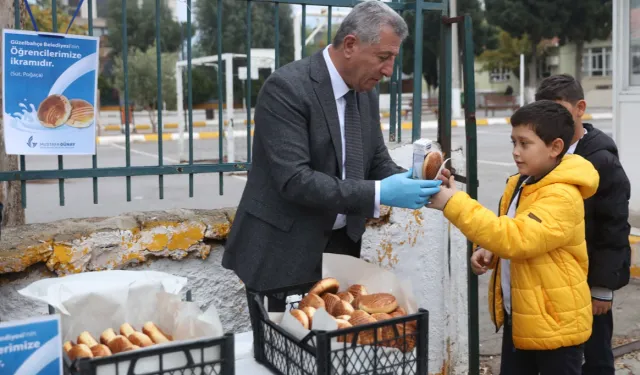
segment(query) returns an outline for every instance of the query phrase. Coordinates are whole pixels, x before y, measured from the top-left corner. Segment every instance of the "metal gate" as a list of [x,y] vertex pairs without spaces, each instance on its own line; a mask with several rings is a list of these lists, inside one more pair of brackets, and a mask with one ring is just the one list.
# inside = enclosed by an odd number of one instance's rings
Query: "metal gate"
[[[22,205],[27,206],[26,181],[58,179],[60,206],[65,204],[64,179],[76,179],[91,178],[93,182],[93,203],[98,204],[99,177],[126,177],[126,201],[131,201],[132,176],[158,175],[159,199],[164,199],[164,175],[188,175],[189,197],[194,195],[194,174],[218,173],[220,181],[220,194],[223,195],[223,173],[228,172],[251,170],[251,101],[252,83],[250,78],[246,80],[246,103],[247,161],[239,163],[223,163],[223,135],[225,131],[233,131],[233,122],[225,130],[222,110],[218,112],[218,144],[220,157],[218,163],[194,164],[194,133],[192,86],[192,39],[187,37],[187,99],[188,163],[168,165],[163,164],[163,129],[162,108],[158,105],[158,163],[152,166],[131,166],[131,124],[129,102],[127,62],[127,17],[126,0],[122,0],[122,30],[124,77],[125,84],[124,105],[125,165],[120,167],[98,167],[98,154],[92,156],[92,166],[87,168],[65,169],[63,156],[57,156],[58,170],[28,170],[24,154],[20,156],[20,171],[0,172],[0,181],[21,181]],[[439,80],[438,140],[446,154],[451,154],[452,50],[452,25],[456,23],[463,33],[463,63],[466,146],[466,170],[463,176],[456,172],[457,180],[467,184],[467,192],[476,199],[478,186],[475,104],[473,34],[470,16],[449,17],[449,7],[448,0],[430,2],[423,0],[392,0],[386,4],[398,12],[416,12],[415,25],[409,25],[415,32],[414,51],[423,51],[422,35],[425,12],[438,12],[441,16],[441,42]],[[254,3],[272,3],[274,12],[275,68],[280,66],[279,35],[279,4],[297,4],[302,6],[302,35],[305,35],[307,5],[328,6],[328,30],[331,31],[332,7],[352,7],[363,0],[236,0],[246,2],[247,42],[247,72],[251,72],[251,8]],[[403,49],[401,48],[390,83],[390,109],[389,142],[402,142],[402,88],[401,69]],[[470,374],[479,374],[479,343],[477,277],[469,270],[469,360]],[[421,138],[422,108],[422,53],[414,53],[413,101],[412,108],[412,141]],[[218,61],[222,61],[222,46],[223,0],[207,0],[217,2],[217,48]],[[158,85],[157,100],[162,104],[161,77],[162,65],[158,48],[157,57]],[[88,34],[93,35],[93,2],[88,0]],[[57,0],[52,0],[52,29],[57,30]],[[160,45],[160,12],[155,12],[156,43]],[[20,0],[15,0],[15,24],[20,25]],[[187,11],[186,36],[192,36],[191,12]],[[218,109],[223,108],[222,85],[218,84]],[[223,70],[218,68],[218,82],[223,82]],[[192,9],[192,0],[185,0],[188,9]],[[327,32],[327,43],[331,43],[331,32]],[[302,38],[302,54],[303,58],[305,38]],[[156,0],[156,9],[160,7],[160,0]],[[468,252],[470,256],[472,250],[469,242]]]

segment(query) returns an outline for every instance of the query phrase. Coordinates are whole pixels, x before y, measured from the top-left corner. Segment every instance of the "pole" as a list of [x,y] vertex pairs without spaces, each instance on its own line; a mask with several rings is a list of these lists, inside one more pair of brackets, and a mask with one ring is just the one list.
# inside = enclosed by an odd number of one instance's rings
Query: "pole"
[[302,39],[301,30],[301,14],[297,13],[294,16],[293,24],[294,38],[294,60],[300,60],[302,57],[302,46],[301,37]]
[[177,95],[177,108],[179,129],[178,154],[178,160],[180,164],[183,160],[184,152],[184,131],[185,127],[184,116],[184,108],[183,87],[182,66],[177,62],[175,70],[176,87]]
[[[0,203],[4,204],[2,226],[10,226],[21,225],[25,223],[25,214],[21,192],[21,181],[12,181],[0,183]],[[0,0],[0,9],[6,9],[0,13],[0,28],[6,29],[22,28],[21,15],[25,13],[24,2],[15,0]],[[15,171],[19,170],[18,156],[14,155],[7,155],[5,151],[4,126],[4,121],[10,120],[7,118],[2,119],[4,111],[0,111],[0,171],[4,172],[9,171]],[[0,105],[2,102],[2,88],[0,84]],[[0,37],[0,51],[4,48]],[[0,73],[2,70],[2,62],[0,58]]]
[[524,100],[525,90],[525,58],[524,54],[520,54],[520,76],[519,74],[520,80],[519,79],[520,85],[520,107],[524,106],[525,98]]
[[[233,54],[229,53],[223,60],[225,62],[226,86],[226,108],[228,125],[226,126],[227,154],[228,162],[231,163],[235,162],[234,120],[234,109],[233,86]],[[251,79],[251,73],[249,70],[247,73],[249,79]]]
[[[452,26],[452,102],[452,118],[458,119],[462,117],[461,98],[460,80],[458,35],[458,26],[455,22]],[[457,0],[450,0],[450,17],[457,17]]]

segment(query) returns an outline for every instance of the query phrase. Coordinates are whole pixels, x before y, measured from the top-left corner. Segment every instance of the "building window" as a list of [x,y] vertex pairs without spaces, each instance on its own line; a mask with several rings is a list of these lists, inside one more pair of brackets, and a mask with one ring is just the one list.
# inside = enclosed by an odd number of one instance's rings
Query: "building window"
[[640,86],[640,0],[630,0],[629,25],[630,55],[630,66],[629,71],[630,77],[630,85]]
[[492,69],[490,72],[490,82],[493,83],[500,83],[510,81],[511,77],[511,73],[509,70],[502,68],[495,68],[497,69]]
[[108,35],[108,29],[104,27],[94,27],[93,32],[93,36],[103,36]]
[[611,76],[613,68],[612,51],[612,47],[599,47],[595,48],[588,48],[584,50],[582,62],[582,71],[585,76]]

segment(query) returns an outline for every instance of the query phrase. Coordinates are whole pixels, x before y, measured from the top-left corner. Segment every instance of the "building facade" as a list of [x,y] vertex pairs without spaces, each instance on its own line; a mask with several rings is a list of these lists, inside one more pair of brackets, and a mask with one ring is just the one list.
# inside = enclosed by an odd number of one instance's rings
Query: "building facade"
[[631,183],[631,199],[630,203],[631,215],[630,222],[636,227],[640,227],[640,196],[639,192],[640,180],[640,148],[636,145],[640,137],[640,127],[637,122],[640,117],[640,0],[613,0],[613,65],[613,118],[614,138],[620,151],[620,157]]

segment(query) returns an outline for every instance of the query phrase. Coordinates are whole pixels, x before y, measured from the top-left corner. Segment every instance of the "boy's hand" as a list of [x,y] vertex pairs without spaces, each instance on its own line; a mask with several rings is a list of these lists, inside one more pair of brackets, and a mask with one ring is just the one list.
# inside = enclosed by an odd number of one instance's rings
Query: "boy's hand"
[[473,273],[479,276],[482,275],[488,271],[488,268],[493,258],[493,254],[487,250],[482,248],[478,248],[471,256],[471,266]]
[[443,183],[440,187],[440,192],[434,195],[430,199],[430,203],[426,206],[429,208],[440,210],[442,211],[446,205],[448,201],[454,194],[458,192],[455,182],[454,176],[450,176],[447,180],[444,176],[444,169],[443,171],[443,177],[441,179]]
[[608,313],[608,312],[612,307],[612,302],[610,301],[604,301],[596,299],[592,299],[592,305],[593,315],[603,315]]

